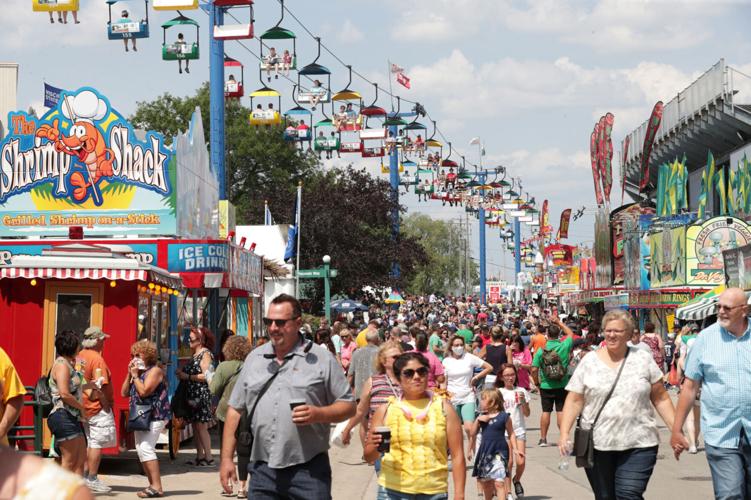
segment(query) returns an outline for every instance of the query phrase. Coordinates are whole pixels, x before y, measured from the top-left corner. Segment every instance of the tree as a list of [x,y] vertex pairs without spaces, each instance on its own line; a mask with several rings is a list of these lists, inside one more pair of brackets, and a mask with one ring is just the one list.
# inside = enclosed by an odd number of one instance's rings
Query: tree
[[[407,291],[416,294],[447,293],[459,289],[463,284],[465,257],[465,244],[462,233],[448,221],[435,220],[425,215],[419,214],[413,214],[403,220],[402,225],[402,231],[406,236],[419,241],[425,252],[426,258],[415,267],[408,282]],[[469,261],[470,278],[468,288],[478,281],[479,276],[476,263]]]
[[[251,127],[249,123],[250,109],[241,105],[239,99],[226,99],[225,104],[225,172],[227,183],[227,197],[238,207],[238,223],[252,223],[262,221],[265,194],[278,190],[288,193],[306,176],[312,173],[318,166],[318,160],[314,155],[305,153],[284,141],[281,127]],[[193,96],[179,97],[166,93],[150,102],[138,102],[136,112],[128,119],[135,127],[160,132],[169,145],[177,134],[188,130],[193,112],[199,106],[202,111],[203,124],[207,139],[210,130],[209,83],[204,83]]]
[[[424,249],[416,239],[404,235],[396,241],[391,236],[391,212],[394,206],[389,184],[385,180],[372,177],[364,170],[355,169],[351,166],[345,169],[319,170],[303,181],[301,236],[301,268],[312,268],[320,266],[322,257],[327,254],[331,257],[332,267],[338,269],[338,275],[332,282],[332,295],[341,292],[351,295],[366,285],[375,286],[401,286],[425,256]],[[287,221],[293,221],[295,195],[275,196],[280,193],[270,193],[269,205],[273,215]],[[396,279],[391,276],[391,267],[394,260],[399,262],[403,278]],[[316,283],[317,298],[322,298],[322,284]]]

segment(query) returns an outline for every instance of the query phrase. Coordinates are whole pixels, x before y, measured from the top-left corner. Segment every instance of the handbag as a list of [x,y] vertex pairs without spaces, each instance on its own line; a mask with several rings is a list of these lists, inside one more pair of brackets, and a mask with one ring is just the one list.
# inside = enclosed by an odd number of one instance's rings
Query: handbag
[[577,467],[589,469],[593,467],[594,463],[594,453],[593,432],[596,424],[605,406],[611,397],[619,380],[629,353],[631,349],[627,349],[626,354],[615,379],[603,403],[598,411],[592,424],[588,430],[581,427],[581,416],[577,421],[577,425],[574,435],[574,452]]
[[192,410],[188,402],[188,384],[184,381],[180,381],[171,400],[171,407],[174,418],[184,419],[188,417],[192,414]]
[[144,404],[131,400],[127,425],[126,429],[128,432],[139,431],[149,431],[150,429],[151,418],[153,410],[152,404]]

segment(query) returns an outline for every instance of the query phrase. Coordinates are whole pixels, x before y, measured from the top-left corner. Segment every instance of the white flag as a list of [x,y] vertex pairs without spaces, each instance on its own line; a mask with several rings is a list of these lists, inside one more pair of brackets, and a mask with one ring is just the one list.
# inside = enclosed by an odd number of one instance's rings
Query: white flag
[[476,145],[480,144],[481,140],[479,137],[474,137],[469,143],[469,145]]

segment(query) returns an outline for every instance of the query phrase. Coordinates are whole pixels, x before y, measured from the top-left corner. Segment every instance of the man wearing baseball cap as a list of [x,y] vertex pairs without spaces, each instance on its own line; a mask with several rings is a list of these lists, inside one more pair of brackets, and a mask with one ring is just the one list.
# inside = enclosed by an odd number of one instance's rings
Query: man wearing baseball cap
[[97,476],[103,448],[115,447],[117,443],[115,423],[112,408],[114,400],[113,391],[111,383],[111,373],[102,355],[104,343],[109,336],[98,326],[92,326],[85,330],[82,343],[83,348],[79,355],[84,361],[84,377],[86,381],[96,383],[101,389],[84,391],[83,402],[88,422],[84,424],[87,440],[87,467],[86,484],[88,488],[97,493],[107,493],[111,491],[110,487],[100,481]]

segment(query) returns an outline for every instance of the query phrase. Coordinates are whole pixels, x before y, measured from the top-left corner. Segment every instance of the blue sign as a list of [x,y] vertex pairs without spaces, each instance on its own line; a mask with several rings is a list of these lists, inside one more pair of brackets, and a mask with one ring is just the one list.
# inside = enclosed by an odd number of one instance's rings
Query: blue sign
[[170,244],[168,247],[168,270],[171,272],[226,272],[229,267],[229,246],[225,243],[208,244],[199,243],[195,244]]
[[[24,244],[22,245],[0,245],[0,265],[11,265],[11,258],[15,256],[41,256],[44,250],[52,249],[56,245],[46,244]],[[144,264],[157,265],[157,244],[132,244],[128,243],[127,246],[133,251],[124,255],[127,257],[132,258]],[[106,244],[101,245],[106,247]],[[96,245],[99,243],[92,243]]]

